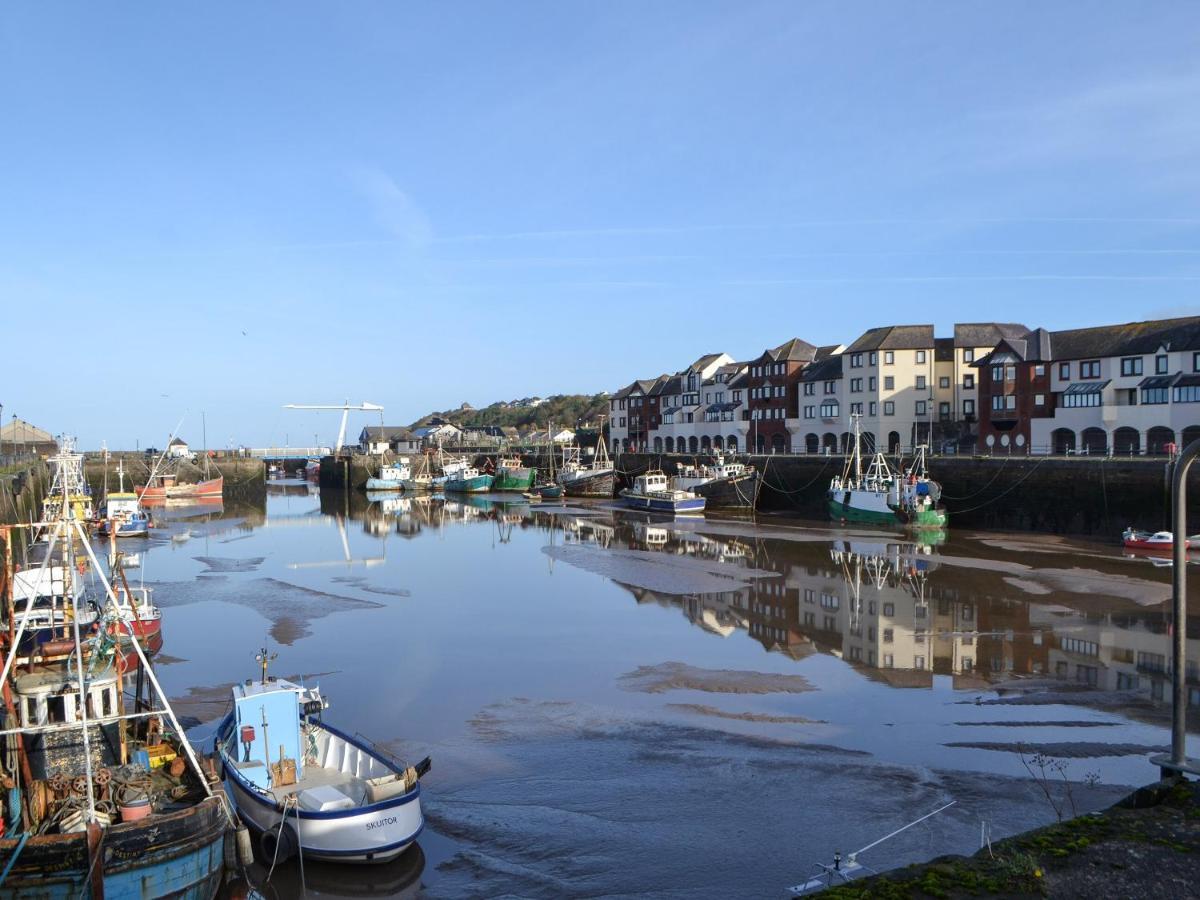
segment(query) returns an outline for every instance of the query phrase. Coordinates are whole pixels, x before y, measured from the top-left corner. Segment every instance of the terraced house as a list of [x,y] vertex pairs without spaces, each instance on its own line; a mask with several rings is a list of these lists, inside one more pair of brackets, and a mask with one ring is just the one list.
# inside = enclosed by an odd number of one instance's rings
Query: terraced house
[[1121,455],[1163,454],[1200,436],[1200,316],[1051,332],[1039,328],[1005,340],[977,363],[981,397],[986,399],[981,412],[978,448],[989,452],[1114,454]]

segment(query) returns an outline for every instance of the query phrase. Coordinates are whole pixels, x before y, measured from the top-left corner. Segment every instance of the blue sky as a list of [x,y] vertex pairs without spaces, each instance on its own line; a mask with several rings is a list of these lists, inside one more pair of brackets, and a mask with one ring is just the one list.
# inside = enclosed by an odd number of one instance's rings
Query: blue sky
[[612,389],[720,349],[746,358],[795,335],[817,344],[848,342],[865,328],[887,323],[1004,320],[1058,328],[1200,312],[1200,6],[1184,3],[977,3],[665,2],[644,3],[306,4],[9,4],[0,20],[0,288],[7,327],[0,382],[2,413],[78,434],[86,446],[161,443],[179,417],[194,444],[204,409],[211,445],[331,439],[336,416],[282,411],[281,404],[369,400],[386,406],[388,421],[407,422],[429,409],[537,394]]

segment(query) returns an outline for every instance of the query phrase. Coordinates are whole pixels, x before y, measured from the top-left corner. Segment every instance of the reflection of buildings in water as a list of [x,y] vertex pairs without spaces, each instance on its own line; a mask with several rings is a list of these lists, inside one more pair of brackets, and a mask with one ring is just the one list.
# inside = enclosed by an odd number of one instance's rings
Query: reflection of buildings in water
[[622,526],[627,527],[630,536],[627,542],[630,549],[640,549],[666,552],[678,555],[687,555],[722,563],[747,565],[752,550],[743,542],[731,539],[720,540],[707,535],[685,530],[675,531],[666,526],[648,521],[629,524],[623,521]]
[[572,517],[558,517],[562,528],[564,544],[591,544],[604,548],[612,546],[616,536],[616,529],[612,524],[590,518],[574,516]]
[[639,604],[653,604],[666,608],[679,608],[690,622],[706,631],[721,637],[728,637],[738,630],[749,630],[750,624],[745,611],[745,591],[681,595],[664,595],[641,587],[622,585],[631,593]]
[[[1169,702],[1171,695],[1171,641],[1170,622],[1166,612],[1088,613],[1055,606],[1035,607],[1031,618],[1034,627],[1042,629],[1047,653],[1046,674],[1103,691],[1129,691],[1156,701]],[[1187,640],[1186,671],[1189,705],[1200,706],[1200,640],[1193,636],[1193,627]]]

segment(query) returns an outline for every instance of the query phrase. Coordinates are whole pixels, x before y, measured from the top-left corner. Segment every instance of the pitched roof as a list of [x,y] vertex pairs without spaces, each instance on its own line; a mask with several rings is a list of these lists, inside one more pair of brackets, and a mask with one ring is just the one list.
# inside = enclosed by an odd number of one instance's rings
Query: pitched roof
[[816,347],[798,338],[794,338],[767,352],[775,362],[783,360],[809,362],[813,360],[817,351]]
[[722,352],[705,354],[698,359],[688,368],[699,371],[709,366],[724,354]]
[[382,441],[411,440],[417,438],[413,431],[403,426],[365,426],[360,434],[360,438],[365,436],[370,441]]
[[188,446],[187,442],[178,437],[177,437],[170,440],[169,446]]
[[1066,360],[1108,356],[1151,354],[1164,346],[1173,351],[1200,351],[1200,316],[1182,318],[1144,321],[1054,332],[1050,334],[1050,348],[1054,360]]
[[0,428],[0,439],[6,443],[56,443],[55,438],[48,432],[14,416],[9,423]]
[[836,354],[821,360],[815,361],[805,368],[801,377],[802,381],[823,381],[841,379],[843,371],[843,354]]
[[849,353],[885,349],[925,349],[934,347],[934,325],[898,325],[872,328],[862,334],[845,352]]
[[836,354],[842,345],[826,345],[818,347],[814,359],[818,361],[828,358]]
[[663,394],[678,393],[681,385],[681,379],[678,375],[674,376],[664,375],[655,380],[654,384],[650,391],[648,392],[650,396],[659,396]]
[[959,323],[954,326],[953,346],[962,348],[971,347],[995,347],[1002,339],[1022,339],[1030,329],[1020,323]]

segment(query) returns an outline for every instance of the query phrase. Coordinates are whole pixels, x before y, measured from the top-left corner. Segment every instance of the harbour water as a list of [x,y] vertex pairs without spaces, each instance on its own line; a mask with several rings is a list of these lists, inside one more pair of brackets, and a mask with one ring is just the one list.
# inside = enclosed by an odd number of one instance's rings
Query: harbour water
[[[333,722],[413,760],[431,753],[434,770],[422,781],[428,826],[417,849],[382,867],[305,866],[305,886],[318,896],[778,896],[838,850],[850,852],[953,799],[957,805],[863,857],[878,870],[946,853],[976,851],[983,825],[994,839],[1054,820],[1054,810],[1021,762],[1039,751],[1064,761],[1071,797],[1059,783],[1052,794],[1065,811],[1104,807],[1157,775],[1147,755],[1169,743],[1168,624],[1169,568],[1122,556],[1120,548],[1047,537],[953,531],[939,542],[919,543],[904,534],[767,517],[658,520],[596,502],[530,504],[488,495],[441,499],[326,493],[297,480],[270,483],[265,507],[166,507],[149,539],[124,541],[124,550],[143,550],[141,573],[164,612],[160,678],[206,751],[234,682],[256,674],[255,652],[268,646],[276,674],[319,681]],[[283,897],[298,889],[302,872],[293,862],[276,871],[272,883]]]

